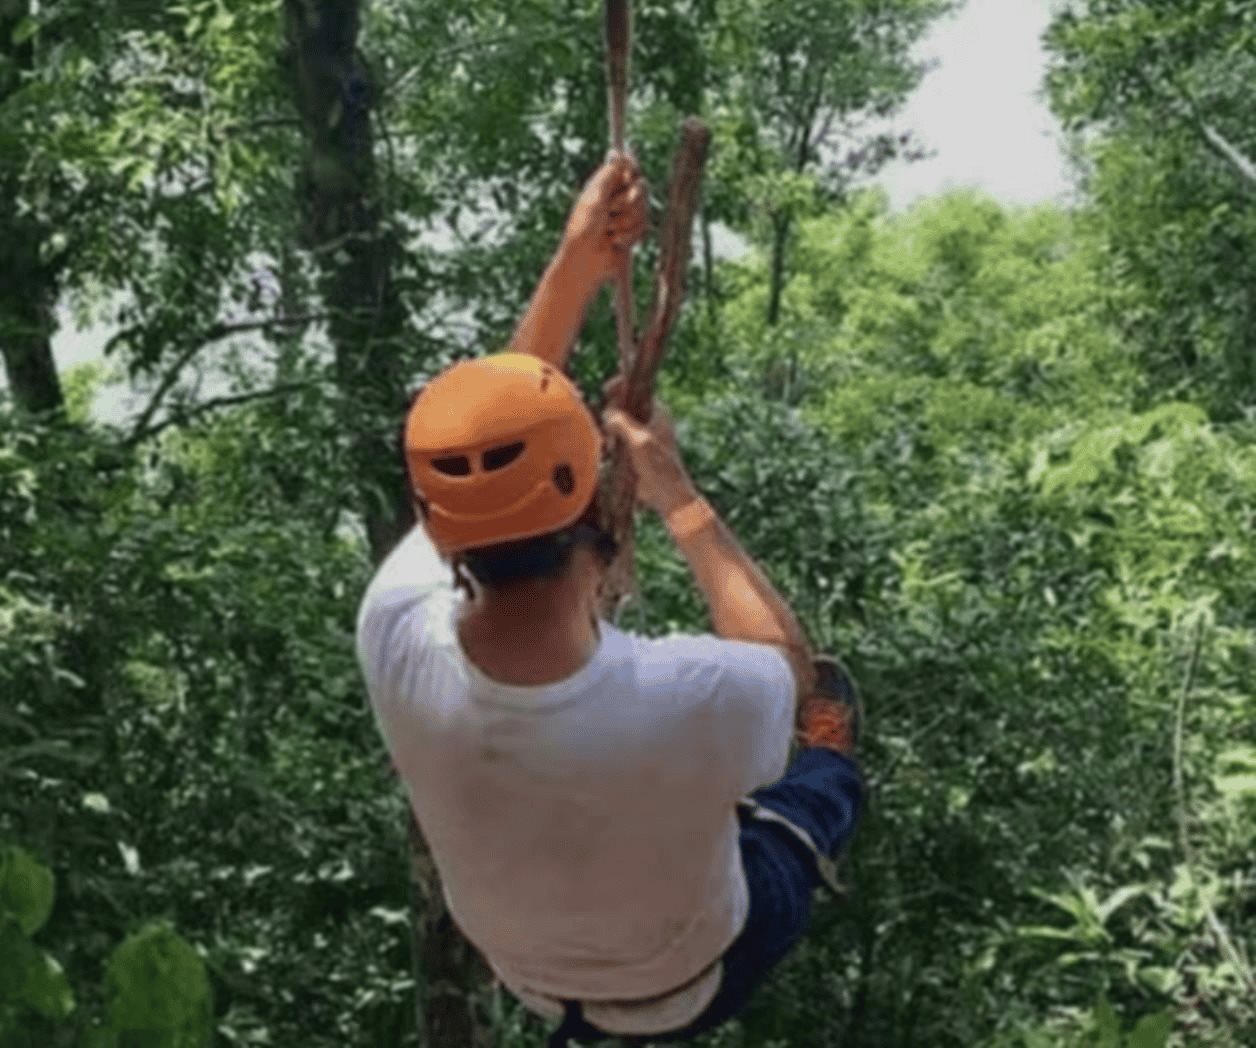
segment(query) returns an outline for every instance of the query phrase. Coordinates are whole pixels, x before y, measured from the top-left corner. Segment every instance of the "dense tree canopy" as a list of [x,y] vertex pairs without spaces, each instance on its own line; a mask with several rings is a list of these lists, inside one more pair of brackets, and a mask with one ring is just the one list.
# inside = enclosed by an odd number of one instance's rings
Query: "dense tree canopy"
[[[1256,1042],[1256,541],[1254,112],[1245,91],[1256,56],[1256,15],[1241,1],[1077,0],[1060,8],[1049,32],[1049,95],[1075,150],[1079,206],[1010,209],[974,193],[951,193],[895,214],[871,183],[884,160],[916,148],[893,116],[923,72],[911,46],[951,4],[940,0],[690,0],[637,4],[630,136],[660,199],[680,116],[699,112],[715,132],[687,306],[661,377],[693,477],[796,607],[818,648],[847,655],[868,694],[870,809],[847,869],[848,899],[817,898],[816,929],[741,1020],[706,1040],[715,1046],[1244,1047]],[[544,1027],[490,983],[451,928],[363,698],[352,642],[354,611],[372,566],[410,522],[394,441],[410,389],[455,358],[501,347],[554,246],[572,195],[606,150],[598,4],[189,0],[180,4],[0,1],[0,722],[0,1045],[541,1045]],[[708,628],[699,596],[657,520],[640,521],[640,595],[623,624],[646,632]],[[106,363],[58,372],[52,338],[67,317],[108,326]],[[573,368],[591,391],[615,360],[613,323],[598,304]],[[710,249],[718,225],[750,245],[735,262]],[[125,396],[131,407],[102,422],[101,401]]]
[[1248,89],[1256,64],[1256,11],[1238,0],[1160,2],[1096,0],[1068,5],[1047,36],[1054,62],[1047,82],[1055,109],[1067,127],[1079,130],[1079,154],[1108,255],[1103,269],[1114,296],[1114,322],[1139,343],[1157,380],[1165,386],[1206,390],[1213,409],[1232,416],[1252,404],[1256,387],[1253,246],[1256,236],[1256,130]]

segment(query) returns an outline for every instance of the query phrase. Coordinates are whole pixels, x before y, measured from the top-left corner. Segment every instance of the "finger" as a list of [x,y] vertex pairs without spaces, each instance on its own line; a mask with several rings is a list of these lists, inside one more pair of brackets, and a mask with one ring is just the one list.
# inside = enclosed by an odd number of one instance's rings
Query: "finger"
[[631,240],[635,242],[641,239],[643,229],[640,223],[630,222],[623,222],[607,226],[606,235],[612,244],[617,244],[625,240]]
[[622,167],[609,157],[607,161],[596,171],[590,180],[589,187],[600,201],[609,201],[622,184]]
[[627,188],[617,192],[610,198],[609,207],[609,213],[613,216],[642,210],[646,197],[646,188],[643,184],[638,182]]
[[604,428],[608,434],[626,444],[631,440],[630,434],[623,420],[622,412],[615,408],[607,408],[604,414]]
[[640,428],[630,421],[626,413],[617,407],[611,407],[606,410],[604,418],[607,429],[630,445],[639,445],[647,438]]
[[640,172],[640,166],[634,154],[627,150],[617,150],[612,148],[607,154],[606,163],[613,166],[618,170],[632,177],[637,176]]
[[616,151],[612,149],[607,155],[604,166],[610,173],[616,188],[628,185],[640,177],[640,169],[635,160],[630,154]]
[[647,230],[649,225],[648,216],[639,213],[617,216],[607,221],[604,231],[607,236],[613,238],[628,235],[642,236]]
[[644,224],[640,222],[628,222],[609,228],[606,232],[607,238],[612,245],[616,246],[635,245],[643,239],[646,231]]
[[626,392],[624,385],[621,383],[611,387],[609,383],[603,394],[602,403],[603,410],[614,408],[625,408]]
[[631,227],[643,227],[648,222],[649,216],[644,207],[639,206],[617,212],[613,212],[608,215],[606,221],[606,228],[610,230],[623,231]]
[[641,229],[645,227],[648,217],[642,210],[631,210],[609,216],[606,223],[607,231],[616,234],[626,232],[631,229]]

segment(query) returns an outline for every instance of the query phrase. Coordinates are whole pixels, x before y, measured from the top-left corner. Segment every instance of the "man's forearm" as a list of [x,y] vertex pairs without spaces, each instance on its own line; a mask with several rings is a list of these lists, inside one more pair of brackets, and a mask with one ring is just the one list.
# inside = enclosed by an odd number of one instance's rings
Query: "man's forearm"
[[676,515],[686,505],[693,506],[702,498],[694,487],[679,490],[671,505],[661,508],[679,548],[688,561],[696,583],[706,599],[715,633],[724,638],[772,644],[789,649],[801,696],[815,686],[809,641],[793,611],[712,508],[707,516],[700,513],[686,521]]
[[511,350],[537,356],[561,370],[565,368],[577,334],[582,326],[589,304],[600,288],[600,284],[587,262],[564,245],[560,245],[544,274],[526,312],[511,341]]

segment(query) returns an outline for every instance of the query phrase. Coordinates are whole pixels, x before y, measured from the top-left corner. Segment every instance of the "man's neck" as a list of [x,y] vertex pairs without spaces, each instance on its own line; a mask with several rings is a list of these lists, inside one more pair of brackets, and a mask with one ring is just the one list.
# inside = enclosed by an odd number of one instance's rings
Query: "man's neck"
[[565,586],[527,585],[493,593],[482,593],[466,608],[459,622],[458,635],[466,653],[488,676],[506,683],[529,685],[550,683],[567,678],[587,664],[597,649],[600,633],[593,618],[583,612],[579,594]]

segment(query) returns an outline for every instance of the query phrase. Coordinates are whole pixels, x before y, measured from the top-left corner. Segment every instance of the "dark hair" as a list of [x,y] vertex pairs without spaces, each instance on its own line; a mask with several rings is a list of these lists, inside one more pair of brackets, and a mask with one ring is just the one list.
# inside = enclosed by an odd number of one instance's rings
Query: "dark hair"
[[558,578],[567,569],[576,545],[587,544],[592,545],[603,563],[608,563],[614,558],[618,545],[614,538],[595,526],[582,522],[563,530],[522,540],[464,551],[457,558],[481,585],[490,589],[528,580]]

